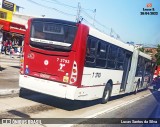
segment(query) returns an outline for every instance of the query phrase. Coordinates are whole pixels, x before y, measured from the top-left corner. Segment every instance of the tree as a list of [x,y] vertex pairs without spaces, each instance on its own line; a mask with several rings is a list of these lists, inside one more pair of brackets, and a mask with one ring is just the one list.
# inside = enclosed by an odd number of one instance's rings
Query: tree
[[157,65],[160,65],[160,44],[158,44],[157,49],[157,54],[156,52],[155,56],[157,60]]
[[139,47],[139,51],[144,52],[144,47],[140,48]]

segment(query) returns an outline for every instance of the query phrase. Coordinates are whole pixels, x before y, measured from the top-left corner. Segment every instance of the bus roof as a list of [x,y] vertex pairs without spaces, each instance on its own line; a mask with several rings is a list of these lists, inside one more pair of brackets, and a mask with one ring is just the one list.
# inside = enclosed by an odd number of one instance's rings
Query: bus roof
[[146,58],[147,59],[152,60],[152,57],[151,56],[140,51],[139,55]]
[[91,35],[95,37],[108,42],[114,45],[116,45],[123,48],[132,52],[134,51],[134,46],[129,44],[127,44],[116,39],[112,37],[110,37],[110,36],[103,33],[91,27],[89,27],[89,35]]
[[[100,39],[108,42],[114,45],[116,45],[125,49],[132,52],[135,50],[137,50],[133,45],[125,43],[114,38],[110,36],[105,34],[94,28],[90,27],[89,28],[89,35],[93,36]],[[140,51],[139,50],[139,55],[146,58],[150,60],[152,59],[150,55],[149,57],[149,55],[144,53]]]

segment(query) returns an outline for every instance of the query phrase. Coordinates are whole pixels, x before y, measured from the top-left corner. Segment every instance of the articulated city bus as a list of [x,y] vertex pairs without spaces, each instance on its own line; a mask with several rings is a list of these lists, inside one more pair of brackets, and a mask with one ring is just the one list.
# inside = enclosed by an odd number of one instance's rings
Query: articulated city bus
[[46,94],[62,98],[73,100],[91,100],[98,99],[102,98],[102,103],[106,103],[110,96],[120,95],[125,93],[136,92],[141,89],[147,88],[150,81],[150,77],[152,76],[152,70],[151,57],[141,52],[136,49],[132,45],[126,44],[84,24],[55,19],[39,18],[33,18],[28,21],[27,30],[26,32],[21,67],[19,82],[20,87]]

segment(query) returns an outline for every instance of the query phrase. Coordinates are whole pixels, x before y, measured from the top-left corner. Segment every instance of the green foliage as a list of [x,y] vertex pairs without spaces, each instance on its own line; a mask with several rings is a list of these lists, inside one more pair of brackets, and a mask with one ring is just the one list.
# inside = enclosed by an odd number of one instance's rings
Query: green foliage
[[155,56],[157,60],[157,65],[160,65],[160,44],[158,44],[157,49],[157,54],[156,52]]
[[140,48],[139,47],[139,51],[144,52],[144,47]]

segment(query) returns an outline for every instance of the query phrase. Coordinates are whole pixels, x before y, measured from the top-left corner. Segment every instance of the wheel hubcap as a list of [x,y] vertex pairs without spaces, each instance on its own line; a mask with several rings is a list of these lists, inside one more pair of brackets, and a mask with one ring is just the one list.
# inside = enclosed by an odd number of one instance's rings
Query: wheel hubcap
[[108,99],[109,94],[109,90],[106,90],[105,93],[105,100]]

